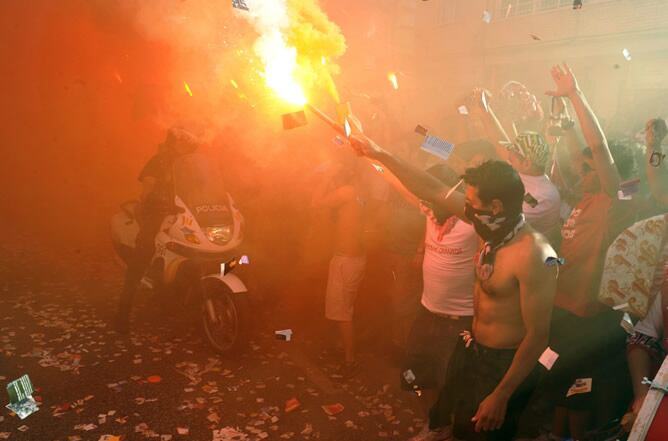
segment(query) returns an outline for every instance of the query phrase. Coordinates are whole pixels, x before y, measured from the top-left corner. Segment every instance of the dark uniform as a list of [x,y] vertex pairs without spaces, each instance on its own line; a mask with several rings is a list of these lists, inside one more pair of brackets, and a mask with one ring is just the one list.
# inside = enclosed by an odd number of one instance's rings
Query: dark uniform
[[143,168],[138,179],[142,182],[144,178],[151,177],[157,180],[154,189],[146,198],[137,214],[137,220],[139,227],[134,253],[129,260],[123,289],[120,296],[118,315],[116,321],[117,328],[126,332],[129,322],[134,295],[141,280],[149,265],[155,250],[155,238],[163,221],[167,215],[174,212],[174,197],[172,169],[176,154],[164,148],[163,151],[152,157]]

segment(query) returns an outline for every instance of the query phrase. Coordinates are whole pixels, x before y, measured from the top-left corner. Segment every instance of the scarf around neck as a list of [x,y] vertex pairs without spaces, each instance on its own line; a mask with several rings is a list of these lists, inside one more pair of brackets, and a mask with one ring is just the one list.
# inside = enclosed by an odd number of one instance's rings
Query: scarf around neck
[[498,250],[512,240],[517,234],[526,224],[524,214],[520,214],[516,219],[514,223],[509,223],[496,232],[494,239],[485,242],[481,250],[475,259],[477,276],[482,280],[488,280],[494,272],[494,265],[495,255]]

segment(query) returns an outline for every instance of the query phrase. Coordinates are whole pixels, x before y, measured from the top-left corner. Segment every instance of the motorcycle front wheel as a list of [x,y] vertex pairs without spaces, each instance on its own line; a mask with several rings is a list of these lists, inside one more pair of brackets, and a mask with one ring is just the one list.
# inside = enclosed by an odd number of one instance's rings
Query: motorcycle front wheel
[[226,354],[242,348],[247,338],[248,312],[248,301],[246,293],[238,294],[233,293],[227,286],[220,285],[213,287],[206,287],[202,305],[202,316],[204,332],[209,342],[218,353]]

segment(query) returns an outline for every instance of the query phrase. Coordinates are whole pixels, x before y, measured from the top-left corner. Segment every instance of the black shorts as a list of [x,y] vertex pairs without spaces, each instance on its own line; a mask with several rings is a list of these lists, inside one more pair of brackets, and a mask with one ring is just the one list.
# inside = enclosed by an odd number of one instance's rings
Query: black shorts
[[[594,409],[600,407],[598,403],[613,401],[623,401],[625,396],[628,395],[630,382],[625,350],[626,333],[620,325],[624,312],[607,309],[592,317],[579,317],[565,310],[555,307],[553,311],[550,335],[550,346],[559,356],[546,378],[546,385],[555,405],[574,410]],[[591,392],[567,396],[568,391],[577,379],[587,379],[592,378]]]
[[408,336],[406,356],[400,377],[402,390],[413,390],[412,385],[408,384],[403,376],[403,372],[410,369],[416,378],[413,384],[417,385],[421,389],[437,389],[443,385],[447,365],[462,331],[471,329],[472,317],[446,318],[433,313],[420,304],[415,320]]
[[468,348],[460,338],[449,363],[444,387],[442,388],[437,401],[430,411],[430,428],[435,429],[452,425],[454,437],[468,441],[489,440],[511,440],[517,429],[519,417],[527,403],[537,381],[538,369],[533,370],[513,394],[508,402],[505,420],[501,428],[493,431],[475,432],[475,424],[471,420],[477,411],[480,404],[498,385],[509,368],[516,353],[516,349],[492,349],[472,342]]

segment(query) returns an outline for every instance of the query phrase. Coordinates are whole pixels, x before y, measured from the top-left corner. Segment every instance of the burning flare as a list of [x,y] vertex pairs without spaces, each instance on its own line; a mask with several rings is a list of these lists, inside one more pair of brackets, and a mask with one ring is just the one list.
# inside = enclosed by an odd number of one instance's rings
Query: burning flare
[[255,45],[255,49],[262,60],[265,67],[264,75],[267,85],[276,92],[279,97],[293,104],[303,105],[307,102],[303,89],[295,77],[297,66],[297,50],[293,47],[288,47],[282,34],[278,28],[262,35]]
[[261,74],[267,86],[274,91],[277,96],[289,103],[302,106],[307,102],[307,91],[315,87],[325,87],[331,94],[336,102],[340,102],[332,76],[339,73],[339,67],[332,61],[344,54],[346,47],[344,37],[336,24],[330,21],[319,5],[317,0],[247,0],[249,11],[238,12],[239,16],[247,19],[252,25],[259,36],[254,45],[254,50],[262,62],[263,68]]

